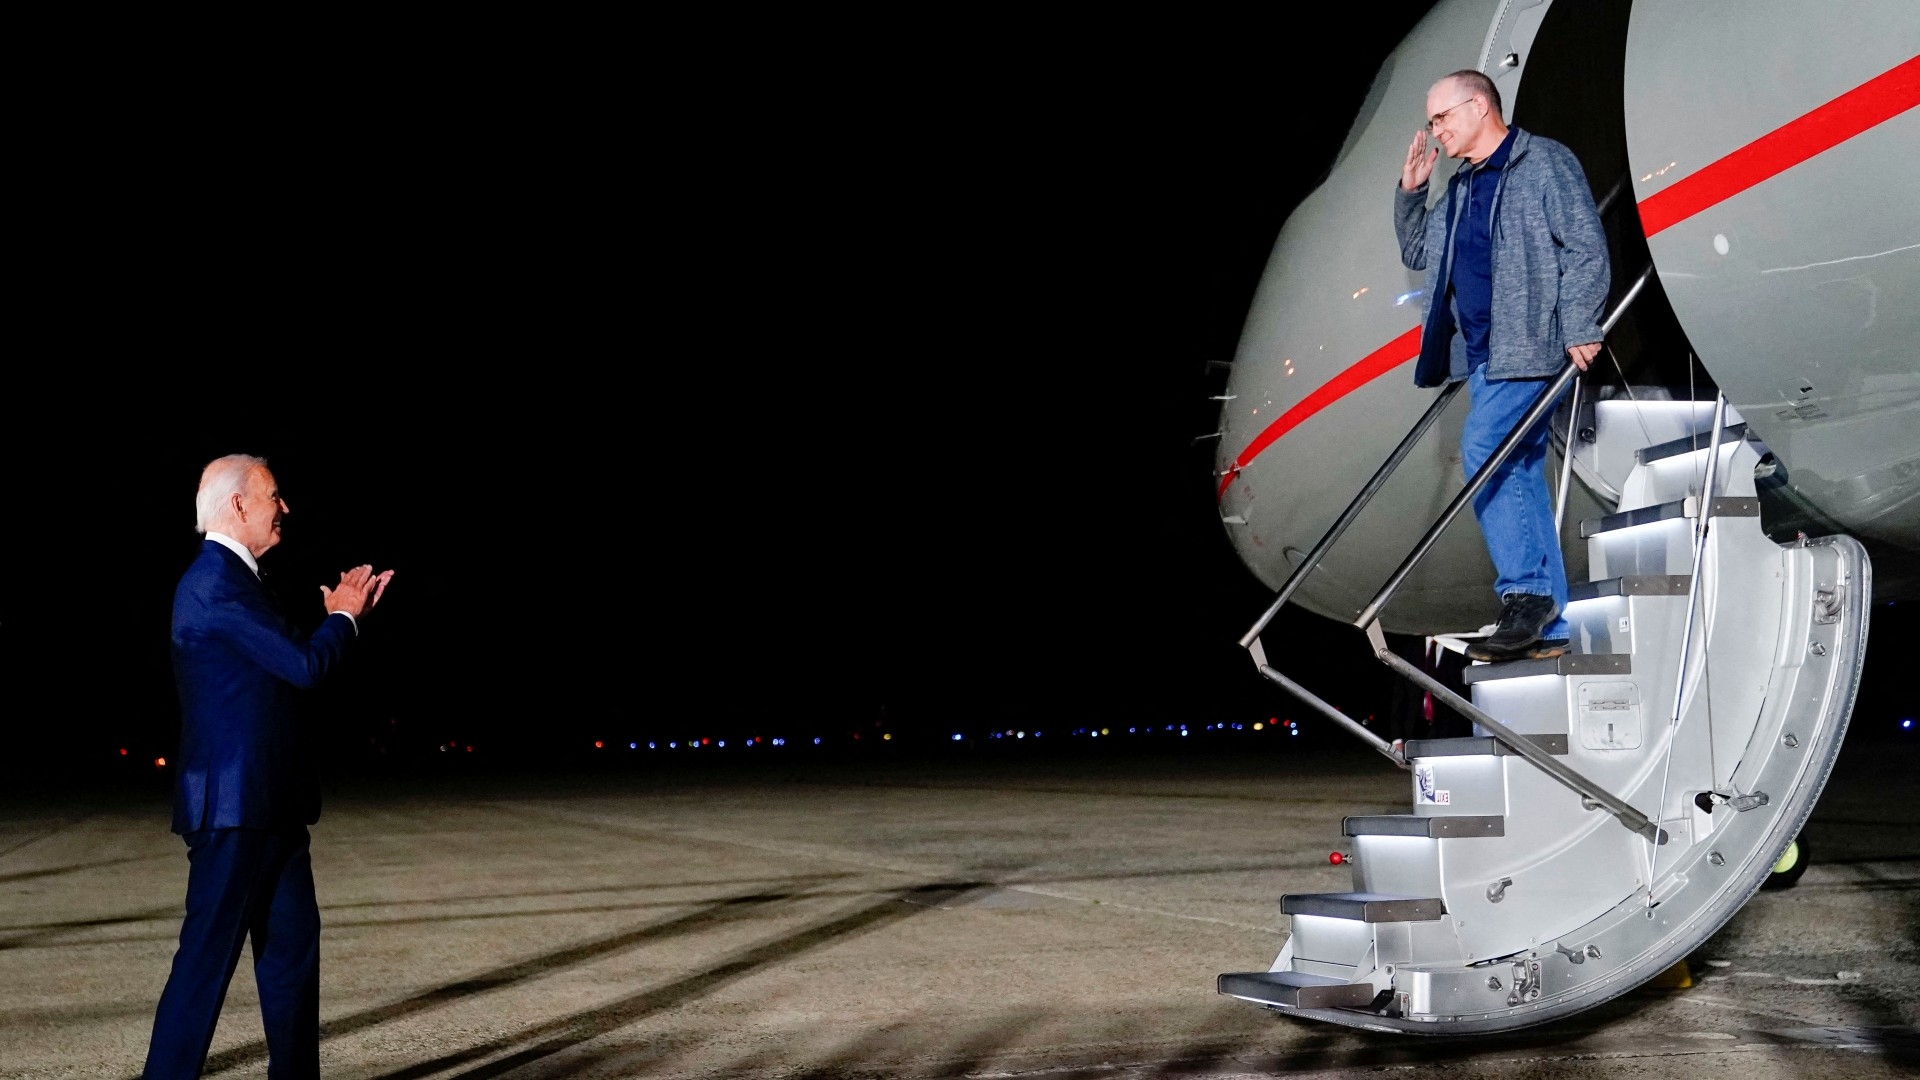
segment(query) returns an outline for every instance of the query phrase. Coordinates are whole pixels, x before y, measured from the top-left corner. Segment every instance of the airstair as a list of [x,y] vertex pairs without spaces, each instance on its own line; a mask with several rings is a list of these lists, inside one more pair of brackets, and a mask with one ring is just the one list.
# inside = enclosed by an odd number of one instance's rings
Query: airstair
[[1777,544],[1761,531],[1757,482],[1779,466],[1725,402],[1594,402],[1594,442],[1574,455],[1589,486],[1618,498],[1617,512],[1582,522],[1592,580],[1570,587],[1571,652],[1559,658],[1476,665],[1466,670],[1471,703],[1388,650],[1376,618],[1397,584],[1575,374],[1569,367],[1358,619],[1380,659],[1474,721],[1473,737],[1387,743],[1268,665],[1258,633],[1452,397],[1444,392],[1244,639],[1261,672],[1410,771],[1408,813],[1344,818],[1343,833],[1352,840],[1352,892],[1282,896],[1292,933],[1269,970],[1220,974],[1218,992],[1277,1010],[1340,1024],[1408,1033],[1459,1034],[1509,1030],[1569,1015],[1624,993],[1679,961],[1727,922],[1758,889],[1808,817],[1841,745],[1865,649],[1872,578],[1864,549],[1845,535]]

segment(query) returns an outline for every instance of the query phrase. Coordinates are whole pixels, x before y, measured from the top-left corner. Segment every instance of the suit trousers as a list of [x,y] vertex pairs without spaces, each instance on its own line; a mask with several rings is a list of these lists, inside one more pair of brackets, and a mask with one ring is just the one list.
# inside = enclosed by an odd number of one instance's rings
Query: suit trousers
[[318,1077],[319,918],[306,827],[279,830],[211,829],[185,834],[190,863],[185,918],[170,975],[157,1008],[144,1075],[145,1080],[185,1080],[200,1076],[220,1011],[244,942],[251,937],[254,972],[269,1053],[269,1080],[307,1080]]

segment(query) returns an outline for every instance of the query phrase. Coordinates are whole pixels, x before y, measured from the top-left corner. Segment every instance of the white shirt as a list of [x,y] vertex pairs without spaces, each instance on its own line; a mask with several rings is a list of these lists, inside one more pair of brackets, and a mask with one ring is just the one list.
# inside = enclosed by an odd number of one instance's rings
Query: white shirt
[[[220,544],[237,554],[254,574],[259,578],[260,573],[257,561],[250,551],[237,540],[225,534],[212,530],[205,532],[205,538]],[[336,611],[329,614],[340,614],[348,618],[357,636],[357,619],[343,611]]]

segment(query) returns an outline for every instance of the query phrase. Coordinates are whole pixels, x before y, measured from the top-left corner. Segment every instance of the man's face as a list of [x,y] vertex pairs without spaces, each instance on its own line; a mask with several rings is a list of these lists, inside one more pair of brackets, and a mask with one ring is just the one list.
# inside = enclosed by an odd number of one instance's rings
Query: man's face
[[1444,80],[1431,89],[1426,100],[1429,133],[1441,146],[1450,158],[1463,157],[1476,142],[1486,124],[1488,110],[1484,99],[1471,94],[1452,80]]
[[249,474],[238,507],[235,539],[241,542],[257,558],[281,541],[281,518],[291,510],[280,496],[273,474],[265,467],[256,467]]

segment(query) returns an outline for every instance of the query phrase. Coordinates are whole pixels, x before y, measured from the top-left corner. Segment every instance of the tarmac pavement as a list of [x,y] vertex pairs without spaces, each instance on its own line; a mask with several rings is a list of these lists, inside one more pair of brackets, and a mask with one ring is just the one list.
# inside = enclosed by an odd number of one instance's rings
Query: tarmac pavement
[[[1920,741],[1849,746],[1808,831],[1815,862],[1795,889],[1763,893],[1692,958],[1701,980],[1690,990],[1642,990],[1563,1022],[1494,1038],[1447,1040],[1374,1034],[1285,1017],[1214,994],[1216,973],[1268,967],[1285,938],[1279,894],[1349,889],[1349,870],[1329,865],[1342,815],[1404,811],[1407,777],[1371,753],[1055,757],[981,756],[907,762],[817,762],[801,750],[742,769],[604,771],[574,776],[361,780],[332,789],[312,845],[323,918],[322,1065],[329,1078],[769,1077],[782,1078],[1450,1075],[1500,1077],[1892,1077],[1920,1072],[1920,814],[1913,801]],[[136,1077],[178,932],[187,863],[160,796],[145,794],[0,804],[0,1078]],[[249,966],[242,959],[215,1039],[209,1077],[265,1077],[267,1064]]]

